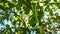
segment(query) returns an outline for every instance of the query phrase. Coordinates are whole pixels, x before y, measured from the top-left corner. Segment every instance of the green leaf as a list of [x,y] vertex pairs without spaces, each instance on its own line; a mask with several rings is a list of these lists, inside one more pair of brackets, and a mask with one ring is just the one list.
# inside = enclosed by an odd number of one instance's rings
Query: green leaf
[[43,6],[40,6],[40,12],[39,10],[38,15],[39,21],[42,17],[43,19],[44,14],[43,10]]
[[48,4],[45,9],[46,12],[47,10],[47,13],[50,9]]
[[48,5],[50,1],[51,0],[45,0],[44,2],[44,6]]
[[35,20],[38,24],[39,21],[38,18],[38,14],[36,8],[36,4],[34,2],[33,5],[32,9]]
[[33,27],[36,25],[35,20],[33,16],[31,16],[29,22],[29,24]]
[[7,24],[6,23],[6,28],[7,30],[11,30],[10,26]]
[[29,8],[24,6],[23,8],[25,12],[25,14],[29,14],[30,10]]
[[21,8],[23,4],[22,5],[22,0],[18,0],[18,4],[16,6],[18,11],[22,9]]
[[50,16],[53,16],[53,12],[50,8],[50,14],[49,12]]

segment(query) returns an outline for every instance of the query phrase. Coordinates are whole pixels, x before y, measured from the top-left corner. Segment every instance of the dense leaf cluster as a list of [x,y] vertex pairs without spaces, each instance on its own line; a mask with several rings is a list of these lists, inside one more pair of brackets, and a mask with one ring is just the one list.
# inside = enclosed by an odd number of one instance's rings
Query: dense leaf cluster
[[[0,28],[0,34],[33,34],[33,33],[37,34],[45,34],[45,32],[48,32],[52,34],[54,33],[51,33],[52,29],[54,32],[56,27],[57,28],[60,29],[60,7],[59,3],[60,5],[60,2],[56,0],[52,1],[53,0],[0,0],[0,22],[3,23],[1,24],[5,26],[5,28]],[[59,24],[58,26],[54,26],[57,24],[55,23]],[[30,32],[34,32],[32,33]]]

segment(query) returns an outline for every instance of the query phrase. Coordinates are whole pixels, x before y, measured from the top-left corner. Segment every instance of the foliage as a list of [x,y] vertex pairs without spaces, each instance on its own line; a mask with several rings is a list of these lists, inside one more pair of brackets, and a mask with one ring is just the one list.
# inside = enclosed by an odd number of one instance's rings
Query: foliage
[[[2,29],[4,30],[2,30],[0,29],[1,30],[0,33],[3,34],[27,34],[27,32],[30,34],[34,34],[30,32],[34,31],[32,32],[36,31],[36,34],[45,34],[43,33],[47,31],[48,32],[50,30],[55,28],[54,24],[59,22],[60,21],[60,17],[59,19],[60,15],[60,4],[59,6],[60,2],[56,0],[53,1],[53,2],[50,0],[0,0],[0,22],[2,22],[2,24],[6,27]],[[5,23],[6,22],[8,23]],[[59,27],[59,26],[58,25],[58,27]],[[59,24],[60,24],[60,23],[59,23]]]

